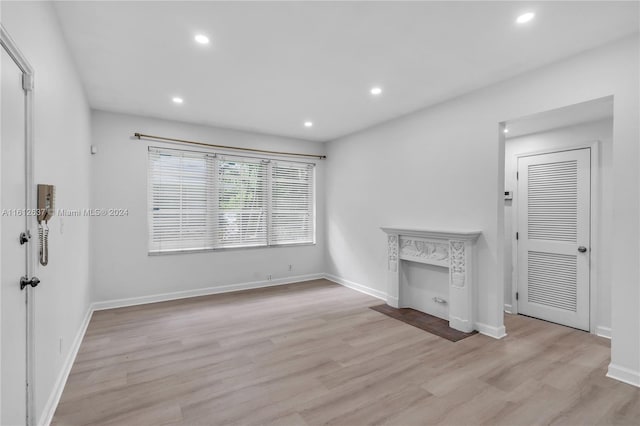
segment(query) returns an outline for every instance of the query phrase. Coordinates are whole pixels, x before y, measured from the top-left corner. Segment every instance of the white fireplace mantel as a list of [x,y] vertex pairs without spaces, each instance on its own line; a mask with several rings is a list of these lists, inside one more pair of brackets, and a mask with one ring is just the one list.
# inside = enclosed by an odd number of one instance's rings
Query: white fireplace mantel
[[449,269],[449,295],[448,300],[442,302],[448,303],[449,323],[452,328],[465,332],[470,332],[475,328],[474,319],[474,302],[473,298],[475,258],[474,248],[481,231],[456,230],[438,230],[388,226],[380,228],[388,235],[388,279],[387,302],[390,306],[397,308],[408,307],[410,301],[404,300],[400,282],[400,260],[409,261],[441,266]]

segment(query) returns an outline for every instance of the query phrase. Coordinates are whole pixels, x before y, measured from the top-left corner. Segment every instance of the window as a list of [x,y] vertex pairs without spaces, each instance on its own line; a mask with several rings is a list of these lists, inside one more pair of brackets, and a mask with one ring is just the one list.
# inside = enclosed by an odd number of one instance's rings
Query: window
[[149,253],[245,247],[258,247],[315,243],[314,165],[276,160],[216,155],[218,154],[149,147]]
[[220,159],[217,163],[218,168],[215,189],[212,197],[217,198],[217,208],[213,208],[209,213],[217,219],[218,239],[217,247],[232,247],[263,246],[267,245],[267,173],[268,165],[266,161],[245,159],[241,161],[230,159]]
[[312,239],[314,232],[314,218],[312,213],[314,209],[313,184],[313,168],[305,164],[288,164],[275,162],[271,166],[270,176],[271,180],[270,231],[270,243],[275,244],[289,244]]

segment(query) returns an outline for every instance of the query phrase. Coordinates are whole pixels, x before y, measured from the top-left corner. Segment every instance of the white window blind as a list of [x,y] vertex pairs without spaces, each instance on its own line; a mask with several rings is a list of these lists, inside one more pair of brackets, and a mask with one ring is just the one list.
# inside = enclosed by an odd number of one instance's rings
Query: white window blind
[[209,154],[169,150],[149,149],[149,208],[150,237],[149,246],[150,251],[168,251],[190,249],[205,249],[213,247],[211,236],[213,222],[209,216],[210,209],[209,194],[213,193],[214,186],[213,171],[214,157]]
[[315,243],[315,216],[314,165],[255,158],[224,156],[208,153],[149,147],[149,249],[151,253],[243,247],[253,247],[295,244]]
[[218,247],[233,247],[262,246],[267,245],[267,162],[261,160],[247,159],[237,159],[225,157],[218,160],[217,187],[218,208],[216,212],[212,212],[217,218],[219,233],[219,242]]
[[314,170],[312,165],[305,164],[273,162],[271,166],[271,213],[270,244],[312,243],[314,236]]

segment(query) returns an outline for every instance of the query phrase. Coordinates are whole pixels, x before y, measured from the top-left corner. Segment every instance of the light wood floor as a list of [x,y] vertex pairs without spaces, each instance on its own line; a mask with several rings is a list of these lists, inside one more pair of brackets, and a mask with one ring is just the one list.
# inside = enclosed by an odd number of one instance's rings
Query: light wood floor
[[321,424],[355,425],[376,424],[400,425],[437,424],[462,425],[488,424],[525,425],[534,424],[640,424],[640,390],[605,377],[610,352],[608,341],[580,331],[521,316],[506,316],[508,337],[499,341],[479,334],[454,343],[405,324],[367,308],[381,301],[323,280],[313,282],[96,312],[92,319],[54,418],[54,424],[158,425],[163,424],[209,425],[230,424],[316,425]]

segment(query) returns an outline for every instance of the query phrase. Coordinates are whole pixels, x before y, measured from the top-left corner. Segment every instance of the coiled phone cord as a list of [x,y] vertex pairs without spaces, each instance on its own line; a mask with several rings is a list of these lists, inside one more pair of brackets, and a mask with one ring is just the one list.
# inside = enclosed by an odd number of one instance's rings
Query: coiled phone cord
[[44,266],[48,265],[48,236],[49,230],[48,225],[46,221],[43,227],[42,223],[38,225],[38,229],[40,246],[40,264]]

